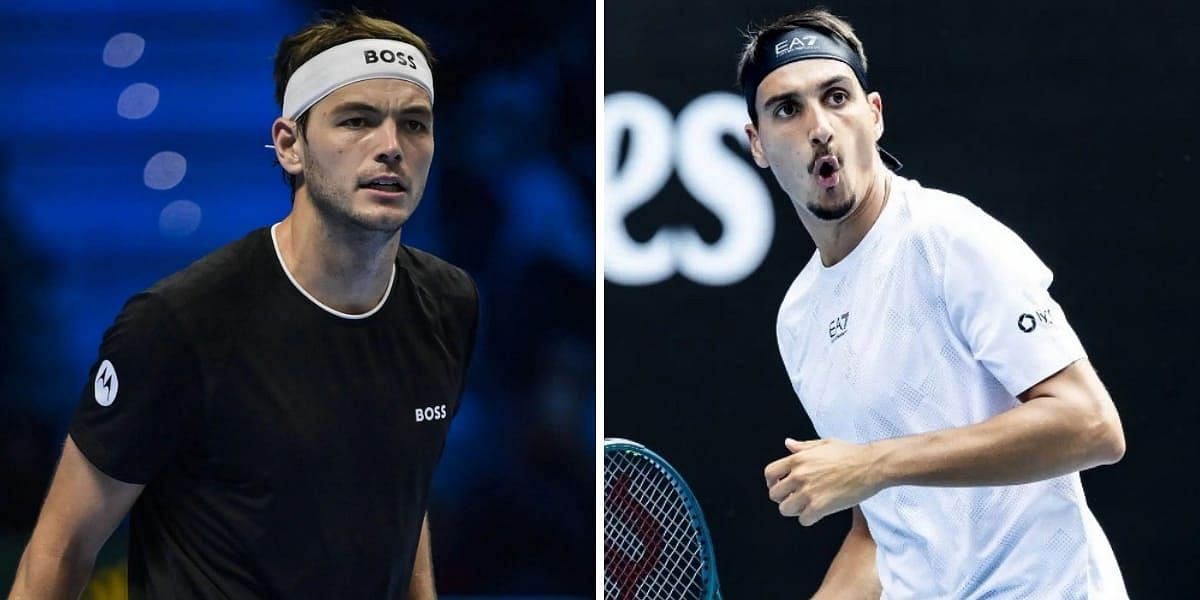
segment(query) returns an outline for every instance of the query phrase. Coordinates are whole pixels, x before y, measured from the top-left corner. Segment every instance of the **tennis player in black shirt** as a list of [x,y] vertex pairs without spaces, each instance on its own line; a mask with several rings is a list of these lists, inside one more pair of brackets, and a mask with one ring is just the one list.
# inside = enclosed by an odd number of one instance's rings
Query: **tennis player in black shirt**
[[355,13],[320,21],[283,40],[275,64],[277,99],[284,110],[271,127],[276,157],[293,185],[293,209],[282,222],[253,232],[131,298],[105,334],[38,523],[18,569],[13,598],[77,597],[86,584],[96,553],[127,512],[131,513],[129,577],[131,598],[435,598],[426,510],[429,485],[462,392],[477,325],[478,301],[475,286],[465,272],[433,256],[400,244],[401,228],[416,208],[423,193],[433,154],[433,80],[425,41],[395,23]]

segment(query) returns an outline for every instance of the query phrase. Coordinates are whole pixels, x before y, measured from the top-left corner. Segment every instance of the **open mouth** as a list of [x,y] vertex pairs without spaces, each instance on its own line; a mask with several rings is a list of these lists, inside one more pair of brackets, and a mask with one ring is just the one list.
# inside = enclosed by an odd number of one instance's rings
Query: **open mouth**
[[361,187],[389,193],[397,193],[407,191],[407,186],[397,177],[385,176],[371,179],[366,182],[361,184]]
[[828,155],[817,158],[814,162],[812,172],[817,176],[818,184],[824,188],[831,188],[837,184],[839,179],[838,174],[840,170],[840,163],[836,156],[831,155]]

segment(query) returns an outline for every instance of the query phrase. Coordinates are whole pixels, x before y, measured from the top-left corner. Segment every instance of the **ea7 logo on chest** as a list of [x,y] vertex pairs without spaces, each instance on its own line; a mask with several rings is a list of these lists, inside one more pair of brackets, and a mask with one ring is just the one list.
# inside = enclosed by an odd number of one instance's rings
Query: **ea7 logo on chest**
[[1052,309],[1048,309],[1042,310],[1035,310],[1033,314],[1027,313],[1021,314],[1018,319],[1017,325],[1022,332],[1029,333],[1035,330],[1038,325],[1052,326],[1054,325]]
[[844,335],[848,328],[848,311],[832,321],[829,326],[829,334],[831,343]]
[[415,421],[417,422],[439,420],[447,418],[447,408],[444,404],[440,405],[416,409],[415,414],[416,414]]

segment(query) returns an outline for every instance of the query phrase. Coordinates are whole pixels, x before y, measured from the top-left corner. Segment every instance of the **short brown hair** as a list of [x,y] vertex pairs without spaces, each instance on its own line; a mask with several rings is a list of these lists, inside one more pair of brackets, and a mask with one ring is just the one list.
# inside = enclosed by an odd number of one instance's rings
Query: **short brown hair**
[[[292,35],[285,37],[280,43],[274,61],[275,100],[282,107],[288,81],[299,67],[320,53],[344,43],[362,39],[384,39],[401,41],[415,46],[424,56],[432,69],[434,59],[426,42],[407,28],[388,20],[368,15],[357,9],[346,12],[327,12],[318,20]],[[299,133],[303,136],[309,112],[305,112],[296,118]],[[296,178],[285,171],[284,176],[294,192],[297,186]]]
[[[833,14],[826,8],[819,6],[814,8],[797,13],[786,15],[763,27],[749,30],[746,35],[747,40],[742,50],[737,69],[737,84],[740,90],[744,87],[746,72],[759,61],[758,51],[760,42],[768,37],[800,27],[812,29],[843,41],[857,54],[861,62],[864,75],[867,70],[867,58],[862,44],[849,22]],[[757,126],[757,108],[751,107],[751,120]]]

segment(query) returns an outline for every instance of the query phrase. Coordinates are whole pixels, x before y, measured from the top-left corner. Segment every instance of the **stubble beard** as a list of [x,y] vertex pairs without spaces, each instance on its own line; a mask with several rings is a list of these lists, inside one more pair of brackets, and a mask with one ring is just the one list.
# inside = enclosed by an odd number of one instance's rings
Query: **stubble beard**
[[340,229],[362,233],[369,232],[382,233],[390,235],[400,230],[404,223],[381,222],[377,219],[371,219],[369,215],[356,213],[353,207],[353,191],[346,195],[342,194],[335,183],[307,154],[304,158],[304,173],[308,194],[316,211],[327,221]]
[[856,197],[852,195],[840,203],[831,207],[824,206],[818,202],[810,202],[806,204],[806,208],[812,215],[821,220],[826,221],[836,221],[842,219],[851,212],[856,202]]

